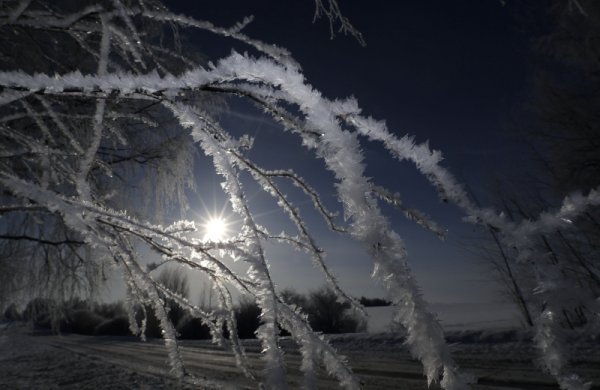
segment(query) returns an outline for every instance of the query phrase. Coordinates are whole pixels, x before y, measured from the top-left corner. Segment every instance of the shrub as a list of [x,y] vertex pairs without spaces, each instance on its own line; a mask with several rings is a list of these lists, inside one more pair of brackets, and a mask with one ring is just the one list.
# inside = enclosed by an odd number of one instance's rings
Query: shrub
[[68,313],[68,312],[72,312],[80,310],[84,310],[91,311],[91,306],[89,302],[85,300],[83,300],[79,298],[72,298],[61,305],[64,310]]
[[[351,333],[364,330],[366,327],[366,323],[350,312],[350,304],[338,302],[337,297],[333,291],[326,287],[322,287],[319,290],[311,292],[308,297],[298,293],[290,289],[283,290],[280,294],[281,299],[287,304],[297,306],[308,316],[309,322],[313,330],[325,333]],[[377,298],[370,300],[363,297],[361,303],[366,300],[377,305],[389,305],[389,302]],[[281,331],[281,335],[286,336],[290,334],[286,331]]]
[[279,294],[282,300],[289,305],[294,305],[300,308],[304,311],[308,308],[308,301],[305,295],[298,293],[292,289],[285,289]]
[[238,335],[240,339],[256,338],[255,332],[260,325],[260,319],[261,311],[258,305],[253,300],[243,297],[240,300],[239,305],[235,312],[236,322],[238,330]]
[[110,319],[115,319],[119,317],[127,317],[127,314],[122,302],[118,301],[120,302],[106,303],[96,304],[94,307],[94,312],[98,315],[105,318]]
[[308,300],[307,312],[310,324],[313,330],[329,334],[340,333],[353,333],[361,330],[364,326],[356,316],[349,314],[350,304],[346,302],[342,303],[338,301],[336,294],[329,288],[324,287],[316,291],[310,293]]
[[188,316],[185,316],[179,323],[177,330],[180,335],[180,338],[185,339],[210,339],[211,337],[210,330],[208,326],[202,323],[201,319]]
[[19,312],[15,303],[11,303],[5,310],[3,314],[3,320],[10,321],[20,321],[21,319],[21,315]]
[[76,310],[67,312],[66,318],[62,319],[60,329],[63,332],[67,332],[88,335],[92,335],[97,326],[105,320],[104,318],[89,310]]
[[36,328],[50,329],[52,325],[52,315],[56,309],[56,305],[52,300],[38,297],[28,302],[22,314],[23,320],[31,322]]
[[117,336],[127,336],[132,334],[129,328],[129,321],[127,317],[123,316],[119,316],[114,318],[108,319],[98,324],[94,330],[94,335]]

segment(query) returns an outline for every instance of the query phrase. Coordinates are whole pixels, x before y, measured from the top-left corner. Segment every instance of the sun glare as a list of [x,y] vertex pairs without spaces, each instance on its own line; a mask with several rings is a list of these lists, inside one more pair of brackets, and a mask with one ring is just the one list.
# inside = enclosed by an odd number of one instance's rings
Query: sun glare
[[205,232],[204,241],[219,241],[224,239],[227,233],[227,229],[226,222],[222,218],[213,218],[209,219],[205,226]]

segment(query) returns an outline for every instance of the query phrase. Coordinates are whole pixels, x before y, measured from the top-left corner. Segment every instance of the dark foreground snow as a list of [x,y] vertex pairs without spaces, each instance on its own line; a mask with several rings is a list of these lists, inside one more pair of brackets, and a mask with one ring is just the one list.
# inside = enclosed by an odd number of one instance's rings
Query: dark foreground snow
[[137,389],[141,390],[160,389],[174,389],[177,384],[169,377],[159,373],[154,374],[133,369],[125,365],[116,365],[94,356],[87,356],[45,343],[39,338],[29,335],[23,327],[13,325],[8,327],[0,325],[0,389],[47,390],[55,389],[92,390],[102,389],[111,390],[124,390]]
[[[0,389],[170,389],[177,388],[177,383],[170,379],[165,350],[160,340],[141,342],[132,337],[94,337],[75,335],[54,336],[49,334],[32,333],[31,328],[21,325],[0,324]],[[552,378],[538,370],[532,362],[535,351],[526,332],[514,330],[449,331],[445,335],[461,368],[475,377],[475,389],[495,390],[508,389],[558,389]],[[347,334],[327,336],[332,346],[348,357],[350,364],[367,390],[400,389],[427,389],[420,364],[409,356],[402,337],[388,334]],[[242,389],[257,388],[256,384],[243,377],[237,368],[230,353],[212,345],[207,341],[182,341],[181,350],[190,377],[181,389],[199,388],[204,389],[219,388]],[[575,370],[594,383],[593,389],[600,389],[600,341],[593,337],[571,344]],[[288,337],[280,342],[285,351],[289,387],[298,388],[303,381],[298,369],[300,358],[297,348]],[[263,366],[260,354],[261,345],[255,340],[245,340],[244,344],[254,373],[259,375]],[[339,389],[338,385],[323,372],[319,372],[319,389]]]

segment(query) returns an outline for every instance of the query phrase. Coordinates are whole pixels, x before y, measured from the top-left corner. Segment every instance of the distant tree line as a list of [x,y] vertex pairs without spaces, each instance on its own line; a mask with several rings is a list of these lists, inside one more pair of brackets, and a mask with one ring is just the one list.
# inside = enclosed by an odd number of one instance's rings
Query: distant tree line
[[131,334],[125,309],[122,303],[94,303],[76,298],[61,304],[51,299],[38,297],[30,300],[21,312],[15,303],[9,305],[3,314],[3,321],[20,321],[30,323],[37,330],[45,330],[66,333],[74,333],[88,335],[126,335]]
[[[10,304],[3,314],[3,321],[21,321],[31,323],[36,329],[67,333],[74,333],[88,335],[126,336],[132,334],[126,308],[123,302],[109,303],[96,303],[76,298],[60,304],[50,298],[32,298],[21,312],[16,304]],[[341,333],[352,333],[366,330],[366,321],[353,311],[348,303],[339,301],[335,293],[326,286],[305,295],[288,289],[281,292],[281,296],[286,303],[294,305],[306,314],[310,325],[314,331],[330,334]],[[193,317],[183,312],[175,303],[163,297],[168,308],[168,316],[176,328],[179,338],[184,339],[211,339],[210,328],[198,318]],[[256,332],[260,325],[260,309],[254,300],[241,296],[235,310],[235,319],[238,337],[242,339],[255,338]],[[165,269],[158,276],[156,280],[184,298],[189,299],[189,283],[185,274],[172,269]],[[160,322],[149,307],[139,306],[136,310],[136,322],[139,327],[145,326],[145,335],[149,338],[162,338]],[[361,297],[360,302],[365,306],[387,306],[391,303],[383,299]],[[224,330],[225,337],[229,337],[228,331]],[[287,334],[282,330],[282,336]]]

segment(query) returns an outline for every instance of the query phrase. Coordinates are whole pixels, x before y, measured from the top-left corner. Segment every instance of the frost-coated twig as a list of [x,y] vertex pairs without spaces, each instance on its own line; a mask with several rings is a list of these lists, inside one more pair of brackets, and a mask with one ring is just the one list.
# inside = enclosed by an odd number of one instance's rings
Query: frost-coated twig
[[[329,22],[331,39],[335,36],[334,27],[334,22],[338,20],[340,24],[339,31],[354,36],[361,46],[366,46],[366,43],[360,31],[358,31],[342,13],[336,0],[319,0],[315,0],[315,12],[313,22],[324,14],[327,18]],[[327,1],[327,6],[323,3]]]
[[131,34],[132,40],[129,40],[125,33],[124,36],[125,45],[129,47],[136,61],[141,65],[143,69],[146,69],[146,66],[142,59],[142,57],[139,52],[138,48],[142,48],[142,42],[138,32],[131,19],[127,12],[127,10],[123,4],[120,0],[112,0],[113,3],[118,12],[119,17],[124,21],[126,26],[128,30],[128,34]]
[[156,21],[167,22],[172,22],[184,27],[190,27],[209,31],[215,34],[233,38],[245,43],[270,56],[281,63],[299,69],[300,65],[292,58],[288,50],[279,47],[275,45],[265,43],[256,39],[252,39],[239,31],[252,21],[252,17],[248,17],[242,22],[235,25],[230,29],[218,27],[207,21],[199,21],[187,16],[181,15],[176,15],[164,12],[154,12],[146,10],[130,10],[131,15],[138,14],[142,16]]
[[279,304],[281,316],[280,320],[283,327],[289,331],[294,339],[299,344],[302,357],[301,369],[305,376],[304,383],[308,389],[317,388],[315,373],[316,363],[320,360],[322,360],[329,374],[337,378],[341,386],[347,389],[361,389],[360,381],[354,374],[347,364],[345,357],[340,355],[320,336],[314,333],[309,325],[305,316],[303,317],[299,312],[294,310],[284,302],[280,301]]
[[278,344],[277,309],[276,293],[269,272],[261,242],[259,230],[249,209],[236,172],[226,153],[223,153],[213,137],[203,129],[203,122],[197,121],[190,107],[163,102],[165,106],[170,109],[179,120],[181,125],[186,128],[190,128],[195,141],[199,143],[206,155],[212,157],[216,171],[225,178],[224,189],[229,196],[234,211],[240,214],[244,224],[242,231],[247,233],[249,239],[245,245],[249,254],[244,260],[249,264],[248,276],[257,284],[256,298],[262,313],[262,322],[256,333],[263,346],[263,355],[265,362],[266,383],[269,388],[288,388],[285,379],[285,368],[282,351]]
[[[21,103],[27,112],[29,116],[33,118],[37,126],[41,130],[43,137],[44,143],[50,143],[52,139],[51,133],[49,129],[43,121],[24,99]],[[49,169],[46,169],[51,166],[49,158],[48,148],[47,146],[42,148],[42,153],[40,153],[40,157],[42,161],[42,166],[45,167],[42,172],[42,175],[40,179],[40,186],[43,188],[47,188],[49,184]],[[43,151],[44,148],[47,151]]]
[[302,237],[300,247],[306,250],[311,254],[314,261],[324,274],[328,284],[341,299],[351,304],[353,308],[363,315],[367,315],[361,305],[354,299],[345,293],[329,270],[324,261],[323,252],[316,244],[301,216],[299,215],[299,211],[287,198],[272,179],[274,177],[282,177],[290,179],[294,184],[302,189],[312,199],[314,207],[319,211],[332,230],[342,232],[333,222],[333,214],[326,210],[315,190],[310,187],[304,180],[293,172],[280,170],[276,171],[268,171],[261,168],[237,151],[234,143],[225,132],[214,123],[203,116],[196,116],[204,125],[209,127],[210,133],[217,138],[222,145],[220,147],[223,152],[232,156],[237,165],[250,172],[252,176],[261,187],[276,199],[278,204],[290,218],[296,226]]
[[[327,282],[336,294],[341,299],[351,304],[352,307],[363,315],[366,315],[365,311],[357,301],[344,292],[337,282],[335,278],[326,265],[323,255],[323,251],[319,248],[315,242],[302,218],[299,214],[299,210],[291,204],[291,203],[274,182],[269,178],[282,176],[280,172],[269,172],[263,170],[234,151],[229,150],[242,166],[249,170],[254,178],[263,188],[266,192],[270,194],[276,199],[278,204],[289,216],[292,221],[296,226],[301,235],[303,244],[301,248],[308,249],[315,263],[321,270],[325,277]],[[317,196],[315,203],[315,207],[323,212],[325,218],[332,226],[331,215],[327,214]],[[287,174],[283,176],[295,178],[302,186],[308,190],[309,188],[303,181],[296,176]]]
[[33,92],[27,92],[10,90],[6,90],[1,92],[0,95],[0,107],[25,98],[31,94]]
[[[192,305],[183,298],[163,288],[157,284],[142,271],[137,262],[130,246],[119,233],[115,238],[123,248],[115,253],[127,253],[127,257],[122,256],[118,257],[126,268],[126,274],[130,274],[132,278],[126,278],[128,289],[138,291],[134,296],[138,296],[142,292],[149,295],[148,303],[152,305],[161,323],[161,327],[165,330],[165,343],[169,351],[169,356],[173,371],[181,379],[184,372],[182,363],[177,346],[174,329],[166,317],[166,313],[161,305],[160,300],[154,291],[160,291],[195,316],[203,319],[205,323],[211,327],[213,335],[221,332],[216,328],[214,323],[210,322],[212,318]],[[232,349],[235,354],[237,362],[245,373],[252,378],[251,372],[247,369],[246,358],[236,337],[232,338]],[[150,239],[132,229],[132,225],[125,225],[128,229],[116,225],[101,218],[95,218],[96,222],[110,227],[120,233],[126,233]],[[226,296],[227,306],[229,311],[228,326],[231,332],[237,330],[232,322],[233,309],[230,296]],[[135,319],[130,308],[129,312],[132,333],[139,333],[144,331],[145,325],[143,325],[141,330],[135,325]],[[58,199],[53,199],[49,196],[40,195],[37,200],[43,199],[55,205],[58,203]],[[194,268],[203,268],[183,258],[177,260]],[[249,284],[233,277],[230,281],[240,283],[243,287]],[[162,247],[162,253],[169,254],[168,248]],[[94,209],[82,205],[81,208],[90,211]],[[207,270],[208,276],[215,276],[211,271]],[[221,272],[225,267],[222,263],[218,262],[221,266]],[[56,206],[62,210],[67,209],[63,206]],[[21,191],[27,191],[25,186]],[[234,275],[229,270],[229,276]],[[220,279],[214,278],[215,283]],[[64,199],[65,204],[70,202]],[[105,214],[100,211],[99,215]],[[119,216],[114,214],[114,218]],[[164,233],[165,237],[169,233]],[[170,255],[174,258],[177,256]],[[131,297],[127,299],[131,301]]]
[[388,203],[402,211],[405,215],[407,219],[414,221],[421,226],[437,235],[442,241],[446,236],[446,230],[439,227],[436,222],[429,219],[418,210],[406,207],[403,205],[399,195],[395,194],[380,186],[373,186],[373,193]]
[[322,202],[316,190],[309,186],[304,179],[299,176],[294,172],[290,170],[269,170],[269,171],[260,169],[259,171],[262,176],[267,177],[276,177],[285,178],[290,180],[307,195],[310,197],[316,210],[320,213],[331,230],[342,233],[346,233],[345,229],[335,224],[334,220],[335,214],[328,211]]
[[[586,196],[575,194],[566,198],[558,213],[542,213],[536,221],[523,220],[519,223],[508,221],[501,215],[493,210],[479,207],[470,200],[463,188],[446,169],[440,165],[441,153],[430,150],[427,144],[416,145],[410,137],[397,138],[388,132],[385,123],[361,116],[355,101],[349,101],[345,108],[338,111],[338,116],[348,121],[363,135],[372,140],[381,141],[392,154],[400,160],[406,159],[414,162],[417,167],[431,182],[438,190],[442,199],[450,200],[462,209],[466,215],[465,221],[491,228],[499,232],[500,240],[504,247],[515,250],[517,261],[531,264],[538,269],[542,268],[539,255],[533,247],[532,239],[536,235],[553,231],[560,227],[569,227],[573,221],[589,208],[600,204],[600,188],[593,190]],[[542,368],[555,377],[562,388],[576,390],[589,388],[590,384],[585,382],[577,375],[565,372],[567,348],[564,344],[557,318],[557,312],[561,310],[554,306],[564,291],[552,279],[548,272],[535,272],[538,293],[533,295],[546,307],[534,321],[536,332],[535,340],[541,356]]]
[[[95,78],[91,76],[78,76],[63,80],[74,83],[73,87],[80,87],[79,83],[118,90],[116,84],[119,79],[121,91],[126,82],[120,80],[126,78],[132,88],[146,90],[150,92],[163,88],[198,88],[218,80],[229,80],[260,81],[282,89],[287,96],[288,101],[299,105],[304,113],[311,128],[321,129],[323,133],[316,145],[318,154],[322,156],[339,181],[337,188],[347,216],[353,218],[351,234],[366,245],[375,263],[375,276],[381,280],[399,309],[397,318],[409,332],[409,344],[414,355],[422,359],[429,381],[436,380],[444,371],[447,378],[454,378],[455,365],[450,357],[440,328],[433,316],[426,308],[406,263],[403,244],[398,235],[390,233],[388,224],[369,195],[372,187],[362,173],[364,169],[357,142],[353,135],[342,132],[337,123],[333,110],[327,111],[322,108],[331,107],[332,103],[323,98],[305,83],[303,77],[295,70],[286,68],[264,59],[254,60],[234,53],[211,70],[196,69],[178,77],[169,76],[165,78],[142,76],[126,76]],[[257,280],[269,292],[258,299],[267,323],[272,322],[272,329],[263,324],[262,330],[275,334],[276,303],[273,299],[274,293],[265,265],[256,228],[245,205],[235,173],[225,167],[230,166],[213,137],[207,137],[203,131],[194,131],[193,135],[199,138],[206,152],[221,163],[215,163],[217,171],[229,179],[226,188],[230,195],[234,209],[243,215],[248,233],[257,237],[248,252],[257,251],[258,257],[251,268]],[[278,383],[283,371],[278,368],[283,366],[275,336],[258,332],[266,346],[267,361],[274,363],[270,368],[279,373],[271,377],[272,383]],[[167,105],[180,119],[180,123],[185,127],[193,126],[197,121],[189,108]],[[23,76],[18,78],[28,84],[56,82],[42,77]],[[449,379],[443,382],[450,388],[460,388],[460,382]],[[3,76],[0,72],[0,84],[5,83]]]
[[[12,20],[10,17],[3,23],[8,24],[13,24],[31,27],[34,28],[68,28],[79,21],[91,15],[97,14],[103,11],[103,7],[97,4],[95,5],[87,6],[79,11],[67,15],[63,15],[58,17],[48,12],[36,11],[26,12],[27,19],[24,18]],[[21,10],[19,15],[23,15],[24,10]],[[28,2],[28,0],[23,0],[21,4]]]
[[124,55],[123,58],[127,63],[130,69],[134,70],[135,73],[141,72],[146,69],[146,67],[142,58],[142,55],[139,51],[136,43],[131,41],[131,40],[128,36],[128,32],[121,31],[121,29],[112,22],[110,25],[110,32],[115,38],[113,40],[113,44],[120,47],[122,53],[130,53],[133,58],[133,61],[128,55]]
[[[149,245],[151,249],[155,250],[166,258],[188,266],[194,269],[199,269],[211,277],[218,277],[226,280],[231,283],[241,291],[250,293],[249,289],[254,285],[251,281],[243,279],[232,271],[221,261],[209,253],[209,251],[200,247],[195,243],[183,240],[176,240],[182,245],[193,251],[189,257],[177,252],[172,248],[166,245],[159,244],[153,240],[153,236],[165,239],[174,239],[170,235],[154,231],[149,233],[133,228],[130,225],[124,224],[115,225],[113,221],[106,221],[99,218],[98,221],[114,227],[118,227],[124,231],[139,238]],[[208,263],[202,266],[194,261],[197,258]],[[239,250],[233,250],[236,254],[240,252]]]
[[244,349],[238,336],[238,330],[236,320],[235,311],[232,298],[230,293],[226,286],[217,278],[212,278],[212,281],[217,288],[226,313],[226,324],[229,332],[231,343],[231,348],[234,354],[237,366],[240,367],[245,376],[255,381],[259,380],[252,374],[250,365]]
[[120,247],[118,258],[131,274],[137,284],[138,282],[143,290],[149,297],[155,313],[160,322],[161,328],[163,331],[163,337],[168,353],[169,361],[172,372],[180,381],[184,379],[185,372],[177,341],[176,331],[172,323],[168,318],[168,314],[163,304],[157,288],[158,284],[151,279],[141,268],[135,258],[133,249],[128,241],[122,236],[119,235],[115,237],[115,244]]
[[59,117],[52,107],[50,105],[47,99],[42,96],[36,95],[36,97],[42,104],[47,113],[57,126],[61,132],[68,140],[72,148],[78,153],[83,154],[84,151],[79,142],[73,135],[71,131],[65,123]]
[[442,331],[434,316],[428,311],[406,263],[404,246],[399,236],[392,232],[387,221],[369,195],[372,186],[363,174],[362,155],[355,136],[341,130],[332,109],[326,109],[333,105],[306,84],[301,74],[294,70],[281,67],[268,60],[253,60],[234,53],[228,58],[221,61],[214,70],[215,74],[229,80],[233,77],[247,81],[260,81],[279,88],[288,95],[287,100],[299,106],[311,127],[320,129],[323,133],[316,146],[318,154],[324,158],[326,164],[336,177],[339,197],[344,206],[346,216],[353,219],[350,232],[359,241],[363,242],[368,250],[375,264],[375,275],[383,284],[398,308],[396,318],[409,332],[408,342],[412,353],[422,361],[429,382],[436,380],[439,376],[444,375],[443,385],[447,388],[463,388],[464,384],[456,372],[456,365],[452,360],[444,340]]
[[[77,181],[77,189],[80,195],[83,199],[90,200],[91,196],[89,183],[87,180],[87,176],[91,168],[101,141],[103,132],[102,127],[104,116],[104,112],[106,105],[106,99],[98,99],[96,103],[96,109],[93,121],[92,139],[83,156],[80,166],[80,170]],[[100,45],[100,58],[98,64],[97,74],[101,77],[105,75],[107,71],[111,43],[110,20],[106,15],[101,14],[102,34]]]
[[32,0],[21,0],[18,5],[10,14],[8,20],[9,23],[13,23],[17,20],[30,4]]

